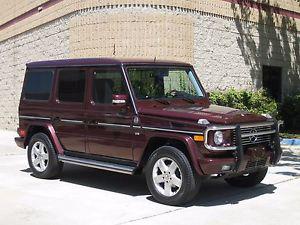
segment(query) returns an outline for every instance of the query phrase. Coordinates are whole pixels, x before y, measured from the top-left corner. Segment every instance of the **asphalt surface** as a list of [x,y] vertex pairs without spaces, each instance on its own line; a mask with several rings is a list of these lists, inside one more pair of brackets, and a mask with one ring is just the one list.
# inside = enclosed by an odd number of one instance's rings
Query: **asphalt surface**
[[172,207],[156,203],[150,195],[143,177],[139,176],[131,176],[108,172],[76,166],[66,165],[60,178],[49,180],[44,180],[33,177],[27,163],[26,151],[16,147],[13,140],[15,133],[0,131],[0,225],[7,225],[56,225],[65,224],[69,225],[141,224],[203,224],[210,225],[223,224],[238,225],[279,224],[296,225],[300,224],[300,156],[299,151],[286,149],[279,166],[270,168],[268,175],[262,183],[254,188],[244,189],[231,187],[222,180],[210,180],[205,183],[195,201],[184,207]]

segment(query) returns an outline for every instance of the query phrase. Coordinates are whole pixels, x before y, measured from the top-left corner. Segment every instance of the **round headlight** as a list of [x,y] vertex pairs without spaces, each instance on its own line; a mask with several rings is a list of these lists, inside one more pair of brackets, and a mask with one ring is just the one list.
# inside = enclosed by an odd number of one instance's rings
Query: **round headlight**
[[221,145],[224,141],[224,139],[223,132],[219,131],[216,131],[214,135],[214,143],[217,145]]

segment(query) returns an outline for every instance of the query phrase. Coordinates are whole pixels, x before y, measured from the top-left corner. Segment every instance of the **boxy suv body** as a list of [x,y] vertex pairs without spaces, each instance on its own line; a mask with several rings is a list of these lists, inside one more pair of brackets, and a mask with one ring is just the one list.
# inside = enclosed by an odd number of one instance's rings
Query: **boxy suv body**
[[17,145],[23,148],[28,148],[28,162],[35,176],[41,178],[50,178],[58,175],[64,163],[68,163],[129,174],[145,173],[147,184],[151,193],[158,202],[173,205],[179,205],[190,201],[198,192],[201,182],[208,177],[223,177],[230,185],[246,187],[253,186],[261,182],[265,176],[269,165],[274,165],[279,161],[281,154],[276,121],[269,117],[254,114],[230,108],[212,105],[193,68],[190,64],[169,61],[143,60],[122,60],[102,58],[98,59],[75,59],[28,63],[19,108],[19,137],[15,138]]

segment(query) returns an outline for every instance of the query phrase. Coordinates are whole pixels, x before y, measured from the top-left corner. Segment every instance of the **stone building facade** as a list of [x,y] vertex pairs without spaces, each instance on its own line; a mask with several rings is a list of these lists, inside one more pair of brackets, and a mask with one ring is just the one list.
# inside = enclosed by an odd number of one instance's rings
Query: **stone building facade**
[[300,10],[299,1],[295,0],[155,0],[35,0],[28,1],[13,0],[8,1],[0,0],[0,111],[0,129],[15,129],[18,121],[17,110],[25,69],[25,64],[32,61],[53,59],[95,57],[122,57],[172,59],[193,63],[205,88],[209,91],[218,89],[223,90],[230,87],[242,89],[255,90],[264,87],[264,82],[274,75],[279,88],[280,97],[300,90]]

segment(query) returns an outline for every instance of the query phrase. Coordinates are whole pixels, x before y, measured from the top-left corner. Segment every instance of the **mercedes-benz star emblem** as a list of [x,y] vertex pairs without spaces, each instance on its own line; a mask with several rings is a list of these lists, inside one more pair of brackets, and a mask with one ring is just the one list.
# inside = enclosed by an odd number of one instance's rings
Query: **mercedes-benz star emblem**
[[256,137],[257,131],[258,130],[252,129],[250,132],[250,134],[252,134],[249,138],[249,139],[251,143],[255,143],[257,140],[257,135]]

